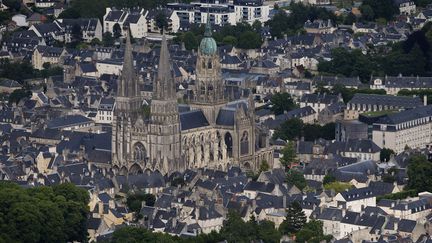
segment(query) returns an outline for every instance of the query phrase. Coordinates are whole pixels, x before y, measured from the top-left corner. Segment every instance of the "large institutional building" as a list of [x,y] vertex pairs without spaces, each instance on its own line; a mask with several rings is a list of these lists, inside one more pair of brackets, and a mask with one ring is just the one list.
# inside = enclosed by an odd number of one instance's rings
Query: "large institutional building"
[[146,170],[157,170],[164,174],[169,174],[175,171],[182,171],[193,168],[212,168],[224,170],[233,165],[255,171],[263,160],[273,164],[273,152],[269,145],[267,132],[256,126],[255,120],[254,105],[251,93],[244,99],[228,100],[227,90],[221,76],[221,66],[216,43],[211,34],[210,24],[207,24],[204,37],[200,43],[196,65],[196,77],[195,84],[188,98],[188,105],[179,106],[177,102],[175,81],[172,71],[166,37],[162,37],[158,71],[153,84],[153,97],[150,107],[150,117],[146,118],[142,110],[142,98],[139,94],[138,79],[133,64],[132,47],[128,35],[126,42],[123,69],[118,87],[112,134],[112,157],[113,169],[121,174],[133,173],[141,173]]

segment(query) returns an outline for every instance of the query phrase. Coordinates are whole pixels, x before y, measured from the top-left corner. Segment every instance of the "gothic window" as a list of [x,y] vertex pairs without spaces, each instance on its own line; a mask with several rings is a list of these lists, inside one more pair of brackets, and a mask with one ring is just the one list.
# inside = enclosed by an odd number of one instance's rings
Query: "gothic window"
[[202,82],[201,81],[200,86],[201,90],[200,88],[201,94],[205,94],[206,92],[205,84]]
[[208,62],[208,69],[212,69],[212,63],[210,59]]
[[233,143],[231,134],[228,132],[227,132],[224,137],[226,147],[228,156],[229,157],[231,158],[233,155]]
[[249,149],[248,132],[246,131],[244,131],[240,142],[240,149],[242,156],[243,154],[247,154],[249,153]]
[[147,156],[145,147],[140,143],[136,143],[134,147],[134,157],[135,161],[144,161]]
[[202,63],[202,68],[205,69],[206,68],[206,64],[204,60]]

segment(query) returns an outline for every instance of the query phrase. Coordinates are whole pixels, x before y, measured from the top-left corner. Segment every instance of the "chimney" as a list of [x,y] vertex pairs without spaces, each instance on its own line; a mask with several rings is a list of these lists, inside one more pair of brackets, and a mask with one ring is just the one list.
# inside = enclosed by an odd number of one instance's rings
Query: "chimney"
[[283,208],[287,208],[287,197],[285,195],[282,197],[283,201]]
[[427,96],[425,95],[424,94],[423,99],[424,106],[427,106]]
[[99,201],[98,204],[98,212],[99,216],[102,216],[103,215],[103,211],[104,205],[102,201]]

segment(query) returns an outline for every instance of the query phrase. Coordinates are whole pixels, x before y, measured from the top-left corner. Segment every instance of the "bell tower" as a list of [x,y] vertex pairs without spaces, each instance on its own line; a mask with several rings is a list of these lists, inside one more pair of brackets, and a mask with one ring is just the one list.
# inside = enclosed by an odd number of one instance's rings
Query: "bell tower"
[[207,18],[207,21],[205,29],[204,37],[201,41],[198,51],[196,66],[196,80],[193,92],[193,96],[191,102],[191,107],[193,108],[202,109],[208,121],[211,123],[215,122],[217,113],[221,105],[225,104],[224,95],[224,86],[221,74],[221,66],[218,53],[217,52],[217,46],[216,42],[212,36],[211,24],[210,23],[210,18]]
[[164,173],[168,173],[171,171],[181,171],[184,169],[181,163],[180,138],[180,121],[176,96],[176,90],[174,78],[170,61],[168,46],[165,33],[162,38],[158,68],[158,71],[153,84],[153,98],[151,102],[151,112],[149,128],[150,161],[157,164],[156,168],[158,168]]

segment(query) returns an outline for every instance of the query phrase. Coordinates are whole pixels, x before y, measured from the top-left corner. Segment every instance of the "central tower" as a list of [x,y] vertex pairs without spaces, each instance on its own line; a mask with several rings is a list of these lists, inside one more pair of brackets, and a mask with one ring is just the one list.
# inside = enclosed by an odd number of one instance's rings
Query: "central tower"
[[212,36],[211,24],[209,23],[210,18],[208,18],[205,28],[204,38],[201,41],[198,51],[196,66],[196,80],[193,92],[193,96],[191,102],[191,108],[202,109],[207,119],[210,123],[214,123],[220,107],[225,103],[224,96],[224,86],[221,74],[221,66],[217,50],[217,46],[216,42]]

